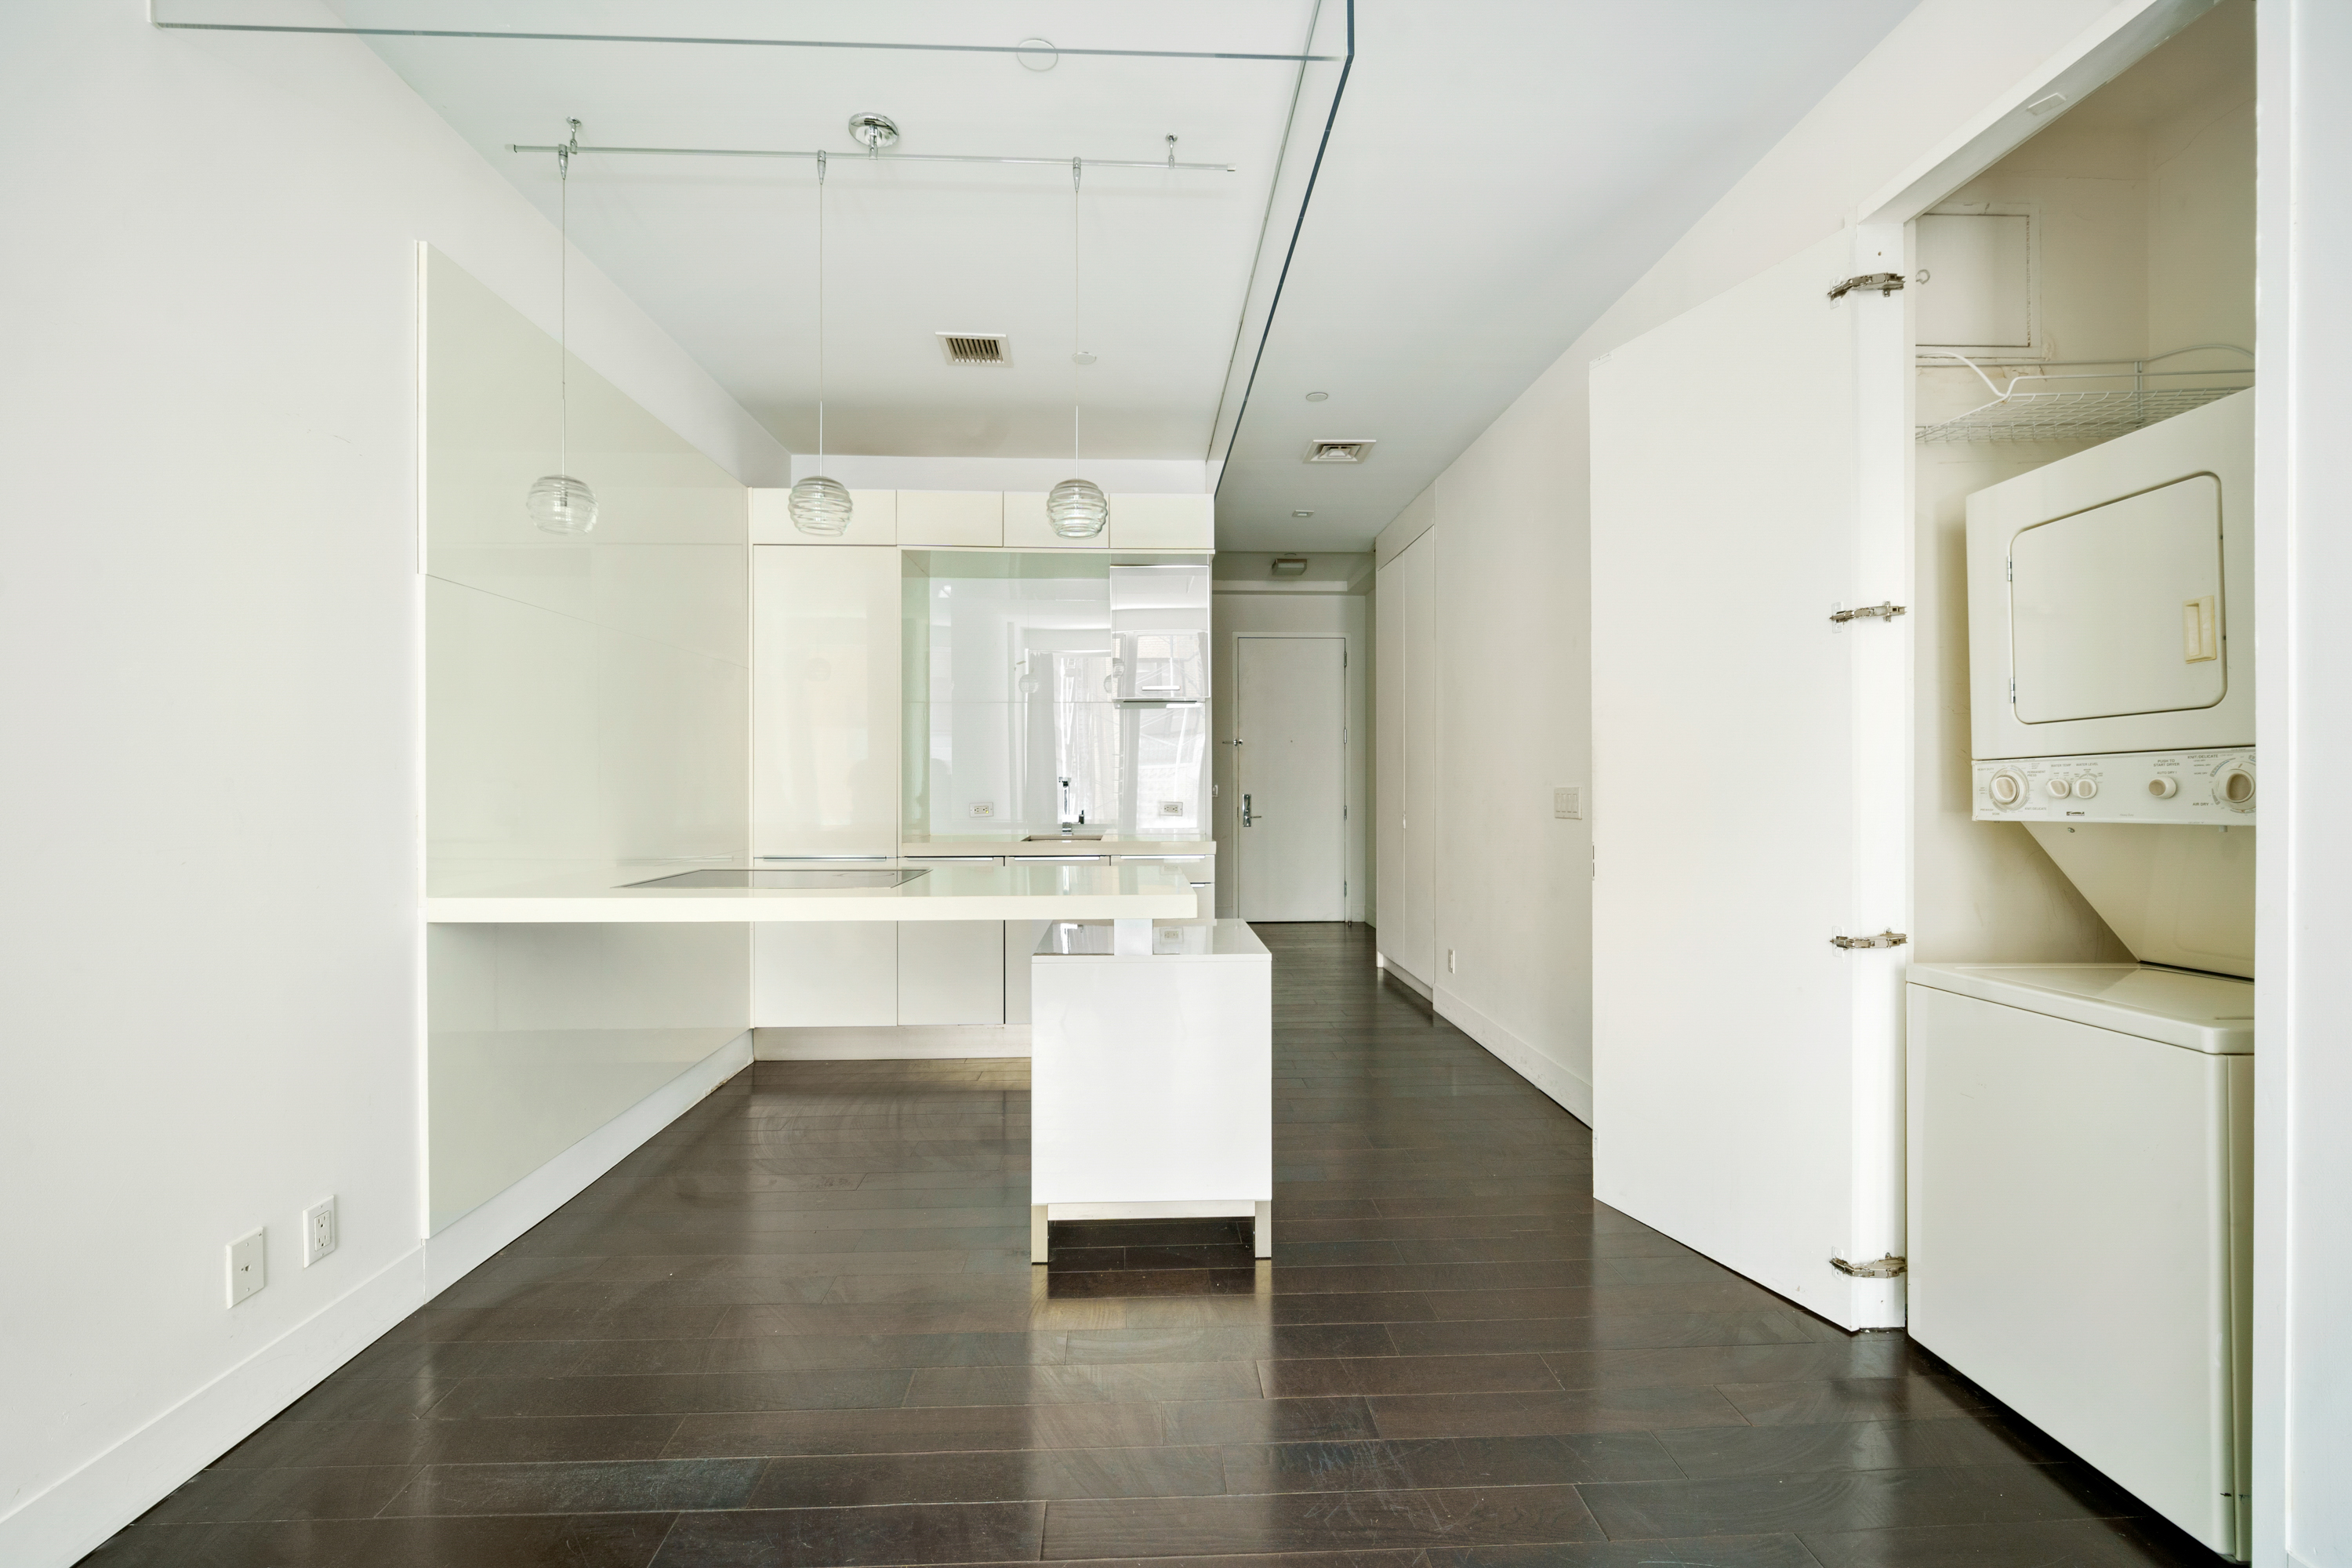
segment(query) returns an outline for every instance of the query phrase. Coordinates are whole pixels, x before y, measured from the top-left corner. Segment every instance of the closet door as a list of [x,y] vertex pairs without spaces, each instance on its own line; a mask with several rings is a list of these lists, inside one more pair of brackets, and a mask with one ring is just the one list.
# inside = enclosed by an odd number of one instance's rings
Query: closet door
[[1433,528],[1378,571],[1379,627],[1376,649],[1379,713],[1376,738],[1379,775],[1377,838],[1380,950],[1390,963],[1426,987],[1435,983],[1434,941],[1437,727],[1434,590],[1437,531]]
[[1847,1328],[1901,1323],[1900,1281],[1852,1279],[1831,1265],[1901,1254],[1900,1023],[1904,948],[1840,949],[1832,938],[1906,931],[1909,912],[1909,622],[1899,618],[1832,622],[1832,607],[1908,601],[1910,519],[1906,294],[1830,290],[1855,274],[1905,269],[1900,229],[1842,233],[1607,355],[1591,371],[1595,1195]]

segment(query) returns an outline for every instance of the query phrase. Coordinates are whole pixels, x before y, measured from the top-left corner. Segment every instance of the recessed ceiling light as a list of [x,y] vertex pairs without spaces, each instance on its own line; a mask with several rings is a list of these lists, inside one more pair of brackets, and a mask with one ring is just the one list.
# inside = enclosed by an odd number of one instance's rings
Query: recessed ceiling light
[[1271,563],[1271,571],[1274,575],[1293,576],[1302,575],[1308,568],[1308,560],[1303,557],[1278,557]]
[[1329,393],[1322,391],[1311,391],[1305,395],[1307,402],[1320,402],[1328,400]]
[[1291,512],[1292,517],[1298,519],[1311,518],[1316,512],[1312,510],[1296,510]]
[[1015,58],[1022,66],[1033,71],[1042,72],[1052,70],[1058,64],[1059,51],[1048,39],[1033,37],[1021,40],[1016,49]]

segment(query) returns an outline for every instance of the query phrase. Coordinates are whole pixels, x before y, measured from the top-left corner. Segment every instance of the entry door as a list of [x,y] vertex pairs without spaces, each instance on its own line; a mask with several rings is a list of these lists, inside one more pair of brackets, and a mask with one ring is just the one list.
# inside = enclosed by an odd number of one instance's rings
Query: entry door
[[1345,639],[1335,637],[1244,637],[1237,639],[1236,734],[1238,805],[1237,910],[1244,921],[1337,921],[1346,920]]
[[1831,1259],[1864,1265],[1900,1252],[1900,991],[1906,947],[1841,949],[1832,940],[1909,929],[1909,623],[1901,617],[1832,621],[1832,607],[1908,603],[1910,526],[1905,294],[1830,290],[1853,274],[1906,271],[1901,229],[1844,232],[1617,350],[1592,366],[1593,955],[1596,1195],[1846,1328],[1900,1323],[1899,1283],[1847,1277]]

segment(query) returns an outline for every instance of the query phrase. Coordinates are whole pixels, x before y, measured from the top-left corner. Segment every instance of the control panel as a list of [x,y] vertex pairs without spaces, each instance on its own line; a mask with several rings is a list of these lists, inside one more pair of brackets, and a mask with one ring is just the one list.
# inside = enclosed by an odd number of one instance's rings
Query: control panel
[[2116,753],[1984,761],[1973,763],[1973,817],[1977,820],[2001,820],[2253,826],[2257,795],[2254,750],[2248,748]]

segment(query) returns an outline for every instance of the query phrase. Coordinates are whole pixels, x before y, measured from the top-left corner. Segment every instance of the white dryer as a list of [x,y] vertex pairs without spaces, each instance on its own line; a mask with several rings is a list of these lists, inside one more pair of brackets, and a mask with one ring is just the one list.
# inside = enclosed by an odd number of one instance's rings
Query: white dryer
[[2127,965],[1916,963],[1906,990],[1908,1320],[1913,1337],[2218,1552],[2248,1555],[2250,1189],[2256,792],[2252,637],[2252,393],[2232,395],[1975,493],[1968,503],[1974,817],[2021,823],[2140,963]]

